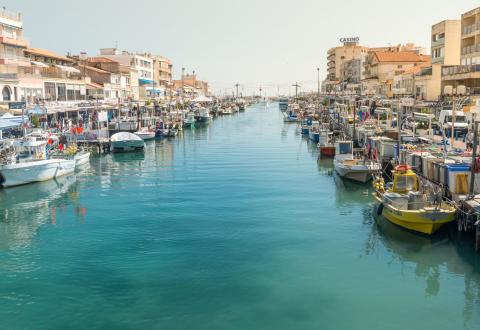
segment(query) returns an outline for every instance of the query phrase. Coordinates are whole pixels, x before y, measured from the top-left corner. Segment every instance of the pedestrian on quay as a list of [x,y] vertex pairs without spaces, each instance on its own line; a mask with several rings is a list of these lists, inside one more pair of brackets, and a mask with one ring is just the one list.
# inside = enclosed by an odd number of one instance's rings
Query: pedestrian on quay
[[465,137],[466,147],[467,151],[469,151],[473,150],[473,143],[474,135],[471,129],[469,129],[468,132]]

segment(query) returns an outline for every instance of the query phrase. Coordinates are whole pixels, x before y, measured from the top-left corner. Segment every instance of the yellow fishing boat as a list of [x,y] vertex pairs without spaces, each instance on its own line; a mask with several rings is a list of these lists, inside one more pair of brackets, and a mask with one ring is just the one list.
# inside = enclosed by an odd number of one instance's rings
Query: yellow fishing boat
[[454,220],[456,209],[451,204],[444,201],[433,193],[426,190],[425,186],[421,185],[418,177],[408,166],[402,165],[397,167],[392,171],[394,179],[392,185],[386,188],[382,177],[375,179],[373,184],[375,189],[374,196],[378,202],[377,211],[377,215],[382,215],[387,220],[397,225],[413,231],[419,232],[430,235],[437,231],[441,226]]

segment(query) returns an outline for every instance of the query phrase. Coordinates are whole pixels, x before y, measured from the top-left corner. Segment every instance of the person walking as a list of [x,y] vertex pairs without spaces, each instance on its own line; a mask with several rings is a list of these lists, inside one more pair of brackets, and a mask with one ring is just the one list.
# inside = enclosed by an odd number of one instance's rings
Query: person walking
[[471,129],[469,129],[467,134],[465,138],[466,146],[467,151],[469,151],[473,150],[473,145],[474,135]]

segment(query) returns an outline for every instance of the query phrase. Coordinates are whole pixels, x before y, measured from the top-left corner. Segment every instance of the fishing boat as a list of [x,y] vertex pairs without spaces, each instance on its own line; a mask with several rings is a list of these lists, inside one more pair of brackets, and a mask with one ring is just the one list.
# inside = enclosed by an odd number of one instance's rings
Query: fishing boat
[[418,176],[406,165],[399,165],[392,171],[393,179],[391,186],[386,188],[383,178],[379,177],[374,180],[374,184],[375,191],[374,196],[377,202],[376,209],[376,214],[397,225],[413,231],[429,235],[433,234],[444,225],[454,220],[454,216],[456,211],[455,207],[451,204],[441,200],[434,191],[428,191],[428,185],[421,184]]
[[320,133],[320,140],[318,144],[319,151],[322,156],[330,157],[334,157],[335,155],[335,148],[334,137],[333,132],[331,132],[327,130],[321,130]]
[[292,123],[300,121],[299,120],[298,116],[296,112],[292,110],[283,113],[284,117],[284,122],[288,123]]
[[111,144],[110,147],[111,152],[127,152],[140,151],[144,151],[145,147],[145,143],[143,139],[136,135],[132,133],[126,132],[121,132],[112,135],[110,139]]
[[75,163],[75,167],[77,168],[85,165],[89,163],[91,153],[87,151],[82,150],[78,152],[77,152],[74,157]]
[[317,143],[320,141],[320,133],[319,122],[317,121],[313,121],[308,133],[309,137],[310,140]]
[[191,128],[195,126],[195,114],[192,112],[187,112],[184,119],[184,127],[187,128]]
[[3,187],[11,187],[36,182],[45,181],[73,173],[75,169],[75,160],[71,159],[47,159],[46,150],[47,141],[42,140],[38,141],[34,139],[24,139],[15,141],[2,149],[2,162],[0,166],[1,179]]
[[208,109],[202,107],[197,109],[195,115],[195,119],[197,123],[205,124],[209,123],[212,117],[211,116]]
[[146,141],[150,140],[155,139],[156,135],[156,133],[155,131],[151,131],[147,129],[145,129],[135,132],[134,133],[134,134],[142,139],[142,140]]
[[222,107],[222,108],[220,112],[221,115],[230,115],[234,112],[232,112],[232,108],[229,106],[226,106]]
[[353,145],[353,141],[338,141],[335,145],[335,151],[334,166],[335,170],[341,177],[364,183],[371,179],[374,172],[382,170],[379,164],[369,159],[357,157],[354,153]]
[[311,119],[307,119],[302,122],[301,129],[301,134],[308,137],[311,126],[311,122],[312,123]]
[[280,99],[279,100],[279,110],[283,112],[287,111],[288,109],[288,98],[282,98]]

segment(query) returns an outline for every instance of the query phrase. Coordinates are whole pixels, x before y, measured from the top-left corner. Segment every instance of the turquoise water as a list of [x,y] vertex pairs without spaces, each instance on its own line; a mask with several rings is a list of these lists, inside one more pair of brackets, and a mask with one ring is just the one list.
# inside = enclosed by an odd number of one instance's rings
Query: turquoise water
[[217,119],[208,127],[185,132],[183,137],[149,143],[145,155],[109,155],[92,159],[90,167],[74,177],[0,191],[0,329],[9,329],[396,329],[480,329],[480,258],[473,253],[471,242],[459,238],[455,231],[445,230],[433,238],[415,235],[372,218],[368,187],[343,181],[334,175],[331,160],[317,160],[316,148],[300,137],[295,124],[283,124],[278,105],[258,106],[236,115]]

